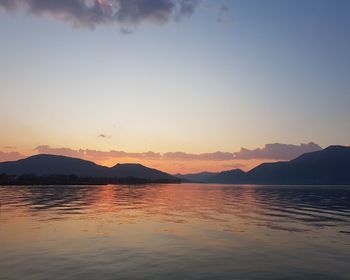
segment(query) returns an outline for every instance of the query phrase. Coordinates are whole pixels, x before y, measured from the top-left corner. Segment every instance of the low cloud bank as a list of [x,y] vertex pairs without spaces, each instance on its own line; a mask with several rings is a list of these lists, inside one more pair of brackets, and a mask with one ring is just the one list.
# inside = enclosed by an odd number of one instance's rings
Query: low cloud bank
[[251,150],[245,148],[241,148],[240,152],[234,153],[234,159],[265,159],[286,160],[290,160],[295,158],[299,156],[304,153],[313,152],[323,149],[318,145],[312,142],[311,143],[296,145],[275,143],[273,144],[267,144],[262,148],[255,149]]
[[45,145],[39,146],[35,149],[38,153],[57,154],[94,160],[96,159],[103,160],[123,158],[155,160],[194,161],[219,161],[242,160],[258,159],[277,160],[290,160],[295,158],[304,153],[317,151],[322,149],[320,146],[314,143],[310,143],[297,145],[274,143],[276,144],[267,144],[262,148],[251,150],[243,148],[238,152],[233,153],[227,152],[218,152],[197,154],[181,152],[168,152],[163,154],[150,151],[149,152],[133,153],[122,151],[117,151],[113,150],[109,151],[102,151],[86,149],[82,149],[76,150],[68,148],[55,148]]

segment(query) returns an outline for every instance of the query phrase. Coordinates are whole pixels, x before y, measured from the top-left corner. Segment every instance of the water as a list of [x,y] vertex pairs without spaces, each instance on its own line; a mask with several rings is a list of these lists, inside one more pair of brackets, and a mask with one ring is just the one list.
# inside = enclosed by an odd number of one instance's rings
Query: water
[[180,185],[112,186],[60,186],[0,187],[1,210],[0,215],[0,279],[197,279],[350,279],[350,187],[330,186],[244,186],[184,184]]

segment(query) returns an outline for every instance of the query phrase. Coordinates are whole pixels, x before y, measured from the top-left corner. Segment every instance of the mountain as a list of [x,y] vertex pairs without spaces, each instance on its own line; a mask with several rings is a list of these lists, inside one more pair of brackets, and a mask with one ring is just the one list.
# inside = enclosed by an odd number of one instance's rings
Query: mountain
[[100,166],[92,162],[76,158],[72,158],[63,156],[43,154],[40,154],[16,161],[0,163],[0,173],[12,175],[34,174],[40,176],[45,176],[54,174],[67,175],[73,174],[79,176],[86,176],[101,177],[108,176],[109,171],[107,167]]
[[234,180],[237,183],[244,183],[246,179],[246,173],[240,169],[233,169],[235,170],[225,171],[221,172],[212,177],[208,178],[208,182],[211,183],[229,184],[230,183]]
[[221,172],[215,175],[208,177],[205,182],[210,183],[245,184],[304,184],[308,185],[317,184],[323,185],[328,184],[350,184],[350,147],[340,146],[331,146],[323,150],[304,154],[291,161],[270,163],[264,163],[247,172],[238,169]]
[[178,179],[168,174],[155,169],[149,168],[139,164],[118,164],[110,168],[98,165],[92,162],[76,158],[54,155],[40,154],[16,161],[0,163],[0,174],[15,175],[26,175],[28,174],[38,176],[65,175],[74,175],[79,177],[102,178],[136,178],[151,181],[178,181]]
[[140,164],[118,164],[113,167],[109,168],[109,176],[112,177],[117,177],[121,178],[128,177],[132,177],[148,179],[153,180],[165,180],[172,179],[176,178],[164,172],[160,171],[159,170],[146,167]]
[[212,177],[218,174],[219,173],[207,172],[200,172],[202,173],[184,174],[177,174],[174,176],[184,181],[192,182],[196,182],[200,183],[203,182],[207,182]]
[[320,151],[304,154],[295,159],[288,162],[266,163],[259,166],[251,170],[248,174],[249,181],[253,183],[274,184],[350,184],[350,147],[338,146],[332,146]]

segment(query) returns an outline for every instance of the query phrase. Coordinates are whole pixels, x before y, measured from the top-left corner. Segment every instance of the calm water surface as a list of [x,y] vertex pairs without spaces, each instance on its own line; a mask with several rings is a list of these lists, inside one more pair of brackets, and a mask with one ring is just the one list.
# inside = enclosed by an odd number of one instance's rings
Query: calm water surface
[[183,184],[179,185],[112,186],[58,186],[0,187],[0,279],[205,279],[350,279],[350,187],[328,186],[241,186],[219,185]]

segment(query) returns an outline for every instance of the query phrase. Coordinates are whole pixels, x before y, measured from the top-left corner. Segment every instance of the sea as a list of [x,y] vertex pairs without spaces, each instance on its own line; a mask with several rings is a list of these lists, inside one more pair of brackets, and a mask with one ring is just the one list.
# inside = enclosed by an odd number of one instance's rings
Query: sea
[[350,186],[274,186],[195,184],[152,184],[146,185],[56,186],[0,186],[0,280],[31,279],[36,280],[45,279],[142,279],[163,280],[179,279],[183,280],[206,279],[350,279]]

